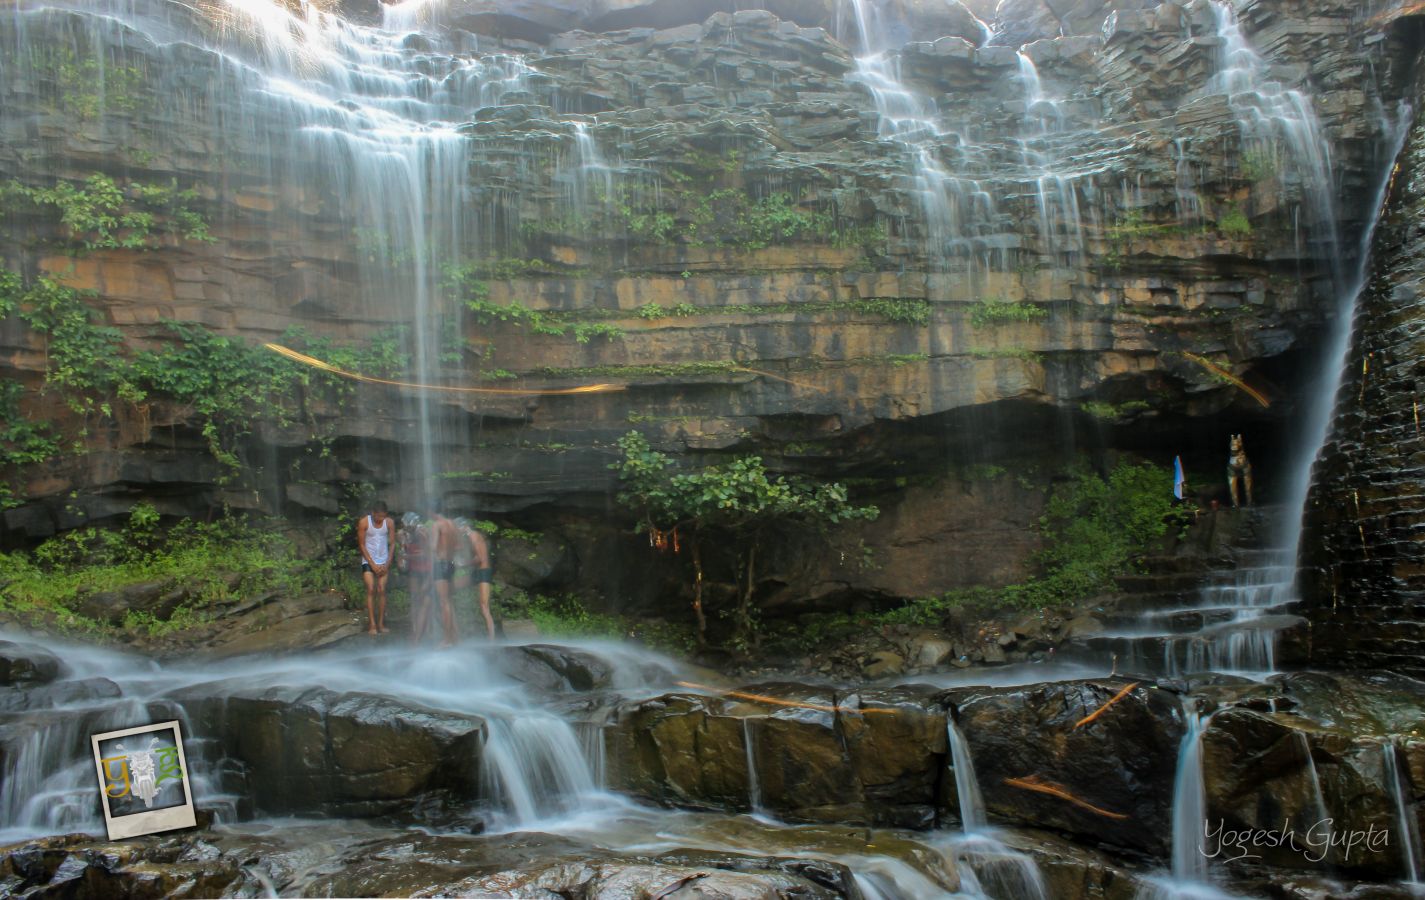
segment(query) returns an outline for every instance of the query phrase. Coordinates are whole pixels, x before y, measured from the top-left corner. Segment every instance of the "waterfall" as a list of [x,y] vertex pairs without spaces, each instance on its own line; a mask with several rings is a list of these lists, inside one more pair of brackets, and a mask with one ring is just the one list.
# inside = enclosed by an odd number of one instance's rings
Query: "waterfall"
[[754,816],[761,816],[764,811],[764,806],[756,762],[756,755],[752,717],[744,717],[741,722],[747,770],[749,809]]
[[1209,875],[1206,856],[1202,846],[1206,816],[1206,801],[1201,752],[1206,719],[1198,714],[1195,701],[1190,698],[1183,698],[1183,715],[1186,727],[1180,746],[1174,785],[1172,847],[1172,876],[1177,882],[1206,883]]
[[971,833],[984,830],[988,824],[970,750],[952,716],[947,716],[947,733],[959,805],[959,813],[964,833]]
[[[441,384],[461,361],[459,312],[443,288],[442,270],[497,239],[494,210],[471,201],[468,172],[477,146],[460,129],[478,110],[501,104],[507,95],[529,92],[531,71],[519,57],[506,54],[467,55],[430,49],[429,40],[410,44],[400,32],[354,25],[311,4],[285,4],[276,0],[214,0],[191,7],[157,0],[101,0],[83,4],[61,1],[48,8],[15,12],[16,26],[24,46],[49,46],[22,36],[43,24],[51,44],[55,34],[70,35],[78,58],[103,60],[135,50],[156,61],[146,78],[162,81],[144,120],[173,124],[172,169],[183,172],[182,153],[202,153],[223,176],[218,188],[266,210],[271,227],[235,239],[230,253],[244,255],[243,241],[267,242],[269,255],[293,263],[291,285],[278,287],[277,309],[291,309],[311,290],[339,316],[390,325],[399,336],[411,381]],[[405,415],[419,431],[417,458],[403,466],[413,485],[427,491],[443,468],[440,447],[464,444],[464,434],[444,434],[439,405],[425,391],[404,398]],[[325,238],[352,247],[353,295],[341,295],[324,282],[326,262],[315,270],[301,247],[288,242],[288,225],[320,213],[338,230]],[[19,84],[41,77],[34,53],[20,53],[4,72]],[[422,3],[410,2],[386,10],[391,28],[418,24]],[[101,115],[95,127],[133,129]],[[142,144],[144,136],[126,131],[122,141]],[[199,90],[189,83],[196,73],[203,81]]]
[[[1328,285],[1335,302],[1319,383],[1303,393],[1308,399],[1297,445],[1304,449],[1289,466],[1282,495],[1288,514],[1278,528],[1271,548],[1256,555],[1220,581],[1204,588],[1195,604],[1176,610],[1157,610],[1143,616],[1148,627],[1165,615],[1184,613],[1202,615],[1205,627],[1193,633],[1163,635],[1162,669],[1173,677],[1210,670],[1259,677],[1275,672],[1277,632],[1297,620],[1284,613],[1296,599],[1296,562],[1313,463],[1325,441],[1347,354],[1355,302],[1365,283],[1376,217],[1360,239],[1350,273],[1342,263],[1337,194],[1329,142],[1322,130],[1309,95],[1283,85],[1245,37],[1232,4],[1212,0],[1218,50],[1217,69],[1204,90],[1225,96],[1238,125],[1243,160],[1277,182],[1279,191],[1297,186],[1301,201],[1291,210],[1292,222],[1316,244],[1314,256],[1331,261]],[[1404,141],[1411,115],[1403,108],[1385,123],[1388,140],[1370,211],[1377,215],[1389,183],[1389,174]],[[1195,213],[1201,209],[1186,169],[1186,146],[1176,145],[1179,213]]]
[[[1326,824],[1331,818],[1325,800],[1321,782],[1313,757],[1310,742],[1305,733],[1297,730],[1294,735],[1302,750],[1312,787],[1318,821]],[[1328,825],[1328,847],[1331,833]]]
[[1384,771],[1391,792],[1407,882],[1416,889],[1425,888],[1421,878],[1421,842],[1416,816],[1408,798],[1409,788],[1405,772],[1400,768],[1398,760],[1398,749],[1393,741],[1386,740],[1381,745],[1384,762]]

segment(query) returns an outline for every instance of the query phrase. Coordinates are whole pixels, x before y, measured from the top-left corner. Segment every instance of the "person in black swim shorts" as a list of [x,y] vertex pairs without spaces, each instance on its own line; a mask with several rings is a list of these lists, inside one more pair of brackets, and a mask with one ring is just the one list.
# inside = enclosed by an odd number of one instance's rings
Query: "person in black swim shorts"
[[431,543],[433,550],[433,580],[436,596],[439,602],[444,635],[440,647],[453,646],[458,638],[451,600],[452,584],[455,574],[455,557],[460,539],[460,534],[454,523],[443,514],[440,504],[434,504],[431,513]]
[[471,557],[471,567],[466,584],[472,581],[477,587],[478,604],[487,628],[488,635],[491,640],[495,640],[495,630],[490,607],[491,587],[493,574],[487,542],[483,535],[465,519],[456,519],[456,527],[469,542]]

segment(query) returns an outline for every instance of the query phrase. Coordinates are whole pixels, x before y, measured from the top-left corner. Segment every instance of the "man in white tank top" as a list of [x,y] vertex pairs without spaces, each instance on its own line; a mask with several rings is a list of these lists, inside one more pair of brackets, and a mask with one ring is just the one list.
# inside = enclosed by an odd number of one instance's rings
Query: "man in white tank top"
[[361,571],[366,590],[366,599],[369,626],[368,634],[375,635],[389,632],[384,623],[387,598],[387,581],[390,568],[395,552],[395,543],[393,539],[393,524],[388,516],[386,504],[380,500],[373,504],[371,514],[359,518],[357,526],[357,541],[362,556]]

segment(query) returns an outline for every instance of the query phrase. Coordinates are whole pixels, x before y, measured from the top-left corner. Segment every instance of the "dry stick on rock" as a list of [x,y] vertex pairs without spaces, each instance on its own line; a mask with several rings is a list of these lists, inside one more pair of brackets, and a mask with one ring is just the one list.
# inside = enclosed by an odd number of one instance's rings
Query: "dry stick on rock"
[[1140,682],[1133,682],[1125,687],[1109,700],[1092,713],[1076,722],[1071,730],[1076,730],[1081,727],[1090,724],[1111,707],[1128,695],[1132,690],[1138,686]]
[[1093,805],[1075,796],[1062,786],[1046,781],[1035,774],[1021,778],[1005,778],[1004,783],[1010,786],[1045,794],[1065,800],[1074,805],[1101,816],[1116,820],[1124,820],[1130,818],[1125,814],[1109,811]]
[[706,692],[721,696],[786,707],[810,709],[835,713],[845,713],[857,715],[884,714],[894,714],[899,711],[893,709],[871,708],[856,708],[786,700],[769,696],[732,690],[722,690],[690,682],[679,681],[674,683],[678,686]]

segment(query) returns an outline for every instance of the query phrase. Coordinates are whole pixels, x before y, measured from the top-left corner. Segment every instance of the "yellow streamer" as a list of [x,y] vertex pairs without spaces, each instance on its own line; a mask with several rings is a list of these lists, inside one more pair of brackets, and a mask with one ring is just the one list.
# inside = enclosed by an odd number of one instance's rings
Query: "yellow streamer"
[[1197,363],[1208,371],[1225,379],[1242,390],[1258,402],[1264,407],[1270,407],[1271,403],[1263,394],[1249,386],[1244,381],[1220,366],[1213,363],[1200,355],[1182,350],[1183,356]]
[[425,384],[378,378],[344,370],[323,361],[275,343],[265,343],[264,347],[292,360],[329,373],[360,382],[439,392],[519,396],[538,395],[571,395],[621,391],[626,390],[626,385],[598,384],[566,388],[528,388],[524,389],[471,387]]

